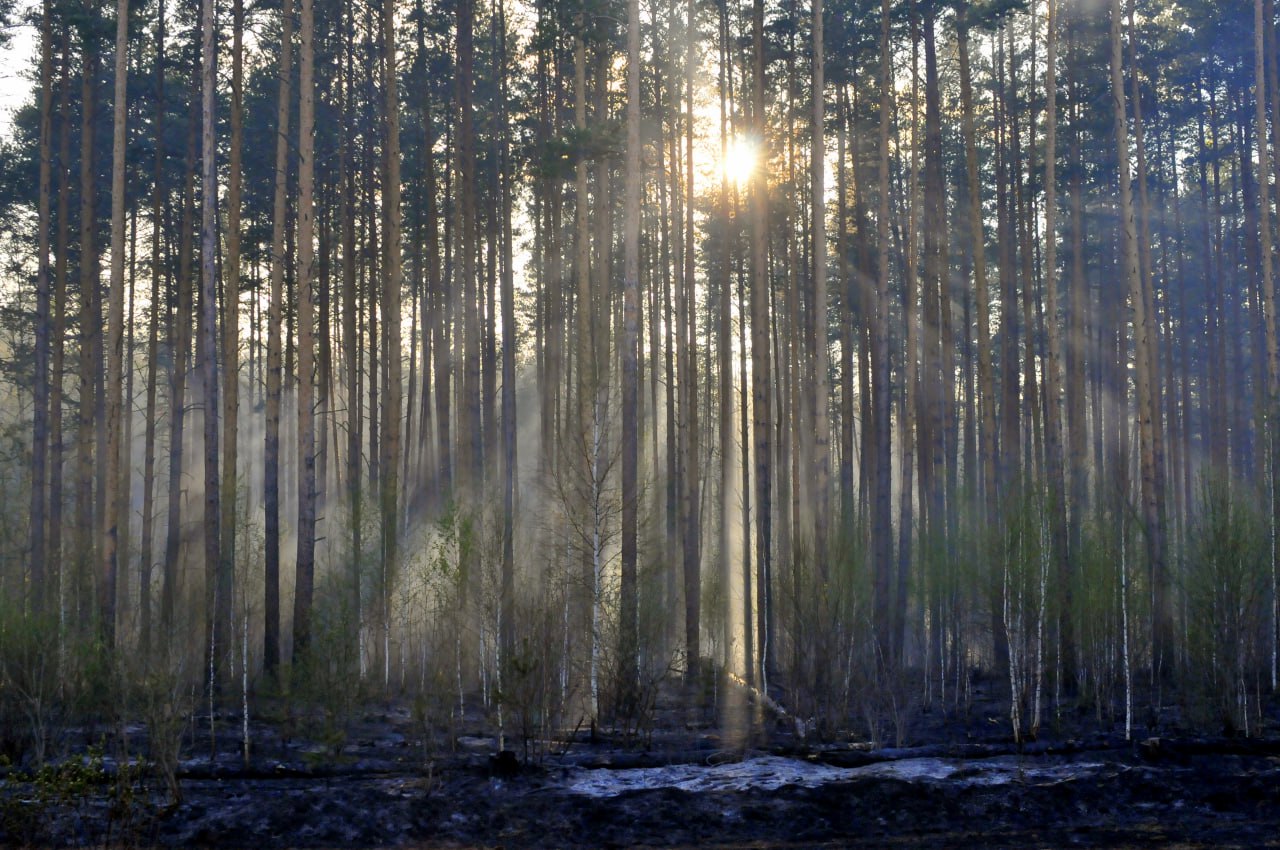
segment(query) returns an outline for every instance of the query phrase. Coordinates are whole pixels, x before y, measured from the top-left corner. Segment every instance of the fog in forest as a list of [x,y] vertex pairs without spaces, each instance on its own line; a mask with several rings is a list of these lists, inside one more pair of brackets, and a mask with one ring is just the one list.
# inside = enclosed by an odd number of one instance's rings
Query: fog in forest
[[75,727],[137,723],[156,753],[168,728],[171,791],[201,723],[251,766],[256,740],[288,742],[295,717],[315,716],[338,753],[371,705],[414,719],[421,743],[486,739],[527,765],[601,736],[629,747],[708,729],[720,746],[927,746],[969,735],[980,718],[1019,751],[1046,736],[1274,738],[1280,658],[1280,352],[1275,299],[1280,93],[1274,0],[855,0],[374,2],[199,0],[0,2],[6,112],[0,146],[0,756],[27,768],[68,758]]

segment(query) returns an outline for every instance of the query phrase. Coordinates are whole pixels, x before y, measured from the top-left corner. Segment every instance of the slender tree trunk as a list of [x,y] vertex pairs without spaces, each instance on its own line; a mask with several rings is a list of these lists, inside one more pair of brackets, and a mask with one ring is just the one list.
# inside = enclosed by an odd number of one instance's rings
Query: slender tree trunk
[[[1139,440],[1142,486],[1142,515],[1147,528],[1147,554],[1152,574],[1158,583],[1163,580],[1162,530],[1158,520],[1153,445],[1153,405],[1149,358],[1147,352],[1150,341],[1149,317],[1145,308],[1139,264],[1139,249],[1130,171],[1121,38],[1121,0],[1111,0],[1110,46],[1111,81],[1115,136],[1119,162],[1119,197],[1122,232],[1122,272],[1128,285],[1134,338]],[[1155,625],[1153,652],[1157,665],[1169,646],[1163,625]]]
[[[928,429],[920,414],[919,340],[920,314],[918,306],[919,288],[919,221],[918,217],[919,133],[919,71],[918,62],[920,31],[916,0],[912,0],[910,18],[911,36],[910,155],[905,204],[901,217],[906,220],[906,232],[900,247],[904,262],[903,301],[904,346],[903,357],[904,386],[900,408],[900,440],[898,545],[891,636],[894,660],[901,661],[905,642],[907,595],[912,557],[912,536],[916,525],[914,502],[916,483],[914,467],[918,454],[923,472],[928,451],[917,451],[924,443],[922,436]],[[920,515],[926,512],[921,504]]]
[[127,496],[120,485],[120,455],[123,441],[124,345],[124,170],[125,122],[128,112],[129,38],[129,0],[119,0],[115,10],[115,92],[111,122],[111,276],[106,313],[106,450],[106,480],[99,483],[106,493],[106,512],[102,517],[101,570],[99,597],[102,637],[109,648],[115,645],[115,594],[120,518],[128,525]]
[[819,580],[825,584],[829,576],[828,553],[830,518],[830,442],[828,316],[825,174],[825,109],[823,0],[812,0],[813,29],[812,36],[812,110],[811,173],[813,297],[812,344],[816,377],[811,415],[814,429],[813,487],[815,494],[814,515],[814,554]]
[[[1070,187],[1071,239],[1069,319],[1065,359],[1066,375],[1066,422],[1070,476],[1068,554],[1069,560],[1082,550],[1083,524],[1088,502],[1088,467],[1085,376],[1087,344],[1086,314],[1090,301],[1084,265],[1085,221],[1084,217],[1083,160],[1079,116],[1078,54],[1075,37],[1078,15],[1070,18],[1070,58],[1068,64],[1068,83],[1073,112],[1070,145]],[[1064,676],[1071,673],[1074,618],[1074,610],[1069,597],[1064,597],[1061,619],[1064,668]]]
[[1137,206],[1136,210],[1140,277],[1144,312],[1149,330],[1142,355],[1147,363],[1153,482],[1152,494],[1155,525],[1150,530],[1149,548],[1153,555],[1149,567],[1151,577],[1153,645],[1153,676],[1161,677],[1172,660],[1173,638],[1173,611],[1170,593],[1171,582],[1165,561],[1168,522],[1166,489],[1167,484],[1163,390],[1160,359],[1160,322],[1154,292],[1150,226],[1151,209],[1148,188],[1145,128],[1136,54],[1138,35],[1134,20],[1134,3],[1130,1],[1128,13],[1130,69],[1133,111],[1134,143],[1136,158]]
[[234,579],[237,535],[239,399],[240,381],[239,347],[240,343],[241,239],[241,214],[243,171],[243,47],[244,13],[243,0],[234,0],[232,10],[232,33],[230,125],[225,256],[223,264],[224,295],[222,325],[223,410],[221,492],[220,548],[218,570],[217,602],[225,604],[226,619],[218,618],[218,633],[227,644],[225,649],[228,654],[235,648],[231,645],[231,596]]
[[98,260],[95,242],[96,225],[95,202],[94,130],[97,93],[97,60],[90,44],[83,47],[80,177],[80,290],[79,414],[76,455],[75,542],[73,554],[77,608],[84,592],[87,571],[94,562],[94,490],[93,459],[95,420],[95,352],[101,332],[101,314],[97,304],[100,286]]
[[[301,0],[299,33],[300,67],[299,85],[298,200],[298,375],[297,379],[298,477],[298,507],[293,624],[293,662],[295,667],[306,658],[311,642],[311,612],[314,596],[316,531],[316,465],[314,411],[315,368],[314,313],[315,290],[314,257],[314,146],[315,104],[314,64],[314,16],[312,0]],[[394,468],[387,471],[394,481]]]
[[25,599],[28,610],[37,614],[45,613],[47,598],[46,513],[49,445],[50,345],[50,310],[51,278],[50,255],[53,91],[52,86],[53,47],[52,42],[52,1],[43,0],[40,28],[40,97],[37,267],[30,511],[29,516],[30,587]]
[[879,206],[877,220],[878,261],[874,319],[871,323],[871,354],[873,419],[875,431],[873,518],[873,556],[875,631],[879,661],[883,664],[892,661],[895,644],[892,634],[894,604],[892,594],[893,555],[891,497],[891,398],[889,352],[889,318],[890,132],[893,104],[893,71],[890,39],[891,21],[891,0],[881,0],[880,64],[879,190]]
[[462,0],[457,5],[457,97],[459,116],[458,156],[460,185],[459,250],[462,256],[460,262],[463,321],[463,360],[460,420],[461,439],[459,460],[461,481],[469,499],[478,496],[482,480],[483,425],[480,415],[481,393],[481,326],[477,296],[478,286],[476,263],[476,163],[473,94],[474,78],[474,0]]
[[638,364],[640,343],[639,334],[639,296],[641,176],[640,112],[641,108],[640,70],[640,23],[639,0],[627,0],[626,146],[624,168],[625,191],[623,281],[622,386],[622,482],[622,543],[619,650],[620,658],[620,681],[626,707],[634,699],[638,682],[636,659],[638,644],[637,562],[639,441],[637,415],[639,387]]
[[[680,351],[683,361],[680,384],[684,397],[684,488],[683,558],[685,605],[685,636],[687,675],[696,688],[701,679],[701,522],[699,513],[701,478],[699,445],[700,441],[698,408],[695,309],[694,151],[693,140],[693,123],[691,118],[686,124],[685,146],[684,263],[680,303],[682,316],[677,320],[681,328]],[[695,75],[696,45],[692,34],[696,25],[696,0],[689,0],[686,19],[688,30],[685,83],[690,116],[693,110],[693,79]]]
[[128,523],[128,514],[118,484],[120,480],[122,437],[123,341],[125,281],[125,174],[128,50],[128,0],[119,0],[117,7],[116,43],[113,113],[113,146],[111,224],[111,264],[107,324],[107,379],[106,420],[108,453],[106,480],[98,483],[106,492],[106,513],[102,519],[101,570],[99,601],[102,632],[105,646],[114,647],[116,624],[117,545],[121,512]]
[[165,22],[163,5],[157,9],[157,26],[154,95],[155,101],[154,131],[156,135],[151,223],[152,231],[150,254],[151,272],[151,306],[148,327],[148,375],[146,391],[146,415],[144,437],[144,459],[139,601],[139,647],[144,660],[149,660],[152,652],[152,582],[154,530],[155,446],[157,433],[158,335],[161,307],[161,255],[162,205],[165,187],[164,182],[166,108],[164,76],[165,60],[164,42]]
[[502,358],[502,432],[503,508],[501,596],[501,651],[504,662],[509,664],[515,649],[515,582],[514,537],[517,506],[517,446],[516,353],[518,329],[515,318],[512,216],[513,203],[509,120],[507,105],[509,101],[507,23],[505,2],[498,0],[498,12],[501,115],[499,148],[502,218],[501,246]]
[[[844,544],[850,543],[857,509],[853,469],[855,452],[854,355],[859,337],[858,314],[856,303],[856,270],[862,256],[854,252],[855,275],[850,273],[850,255],[854,250],[850,245],[848,197],[848,135],[852,119],[847,88],[841,84],[838,88],[837,142],[837,240],[838,288],[840,303],[841,351],[840,373],[841,387],[840,413],[839,489],[841,496],[840,530]],[[857,177],[855,170],[855,194]]]
[[1280,384],[1280,358],[1278,354],[1272,247],[1272,231],[1269,196],[1270,168],[1268,161],[1266,83],[1266,23],[1263,0],[1254,0],[1255,104],[1256,129],[1258,144],[1260,267],[1265,334],[1266,376],[1263,420],[1266,424],[1264,433],[1270,465],[1269,471],[1271,511],[1270,519],[1271,557],[1272,633],[1270,639],[1271,685],[1275,688],[1277,679],[1276,658],[1277,637],[1280,633],[1280,623],[1276,576],[1280,555],[1277,537],[1280,532],[1280,425],[1277,421]]
[[275,674],[282,659],[280,636],[280,565],[281,545],[280,522],[280,430],[282,371],[281,358],[281,325],[284,309],[282,288],[284,275],[289,133],[289,116],[293,30],[293,11],[290,0],[282,0],[282,32],[278,73],[279,85],[277,112],[275,171],[268,322],[265,443],[264,448],[265,567],[264,626],[264,671],[269,677]]
[[[923,528],[931,541],[941,540],[945,534],[946,458],[947,397],[952,393],[954,371],[944,368],[944,331],[948,326],[951,306],[945,298],[945,281],[948,271],[948,250],[941,114],[934,12],[927,8],[922,19],[925,60],[925,101],[923,227],[923,267],[921,313],[924,335],[922,388],[922,425],[920,465],[923,515],[927,522]],[[949,364],[949,349],[945,354]]]
[[996,393],[991,355],[990,312],[986,260],[986,243],[983,222],[982,192],[978,159],[970,62],[967,18],[969,11],[967,7],[958,15],[956,24],[961,86],[962,114],[969,202],[968,223],[972,244],[978,359],[977,389],[980,425],[981,488],[988,518],[995,517],[997,501],[996,464]]
[[220,690],[231,654],[231,573],[220,562],[220,523],[218,362],[216,257],[217,251],[217,183],[215,133],[215,87],[217,72],[215,45],[215,0],[202,0],[201,32],[202,36],[202,175],[200,356],[202,360],[204,415],[204,558],[210,606],[207,613],[210,686],[214,691]]
[[401,296],[402,286],[400,125],[396,59],[395,10],[393,2],[383,5],[382,16],[384,56],[382,66],[386,137],[383,194],[384,233],[383,244],[385,255],[383,286],[383,355],[386,366],[386,383],[383,394],[383,423],[382,432],[383,476],[381,481],[382,525],[384,674],[384,683],[389,684],[389,644],[391,583],[395,580],[398,569],[398,471],[401,448],[402,391]]
[[188,121],[180,229],[178,271],[176,282],[176,305],[171,332],[171,355],[173,363],[169,391],[170,419],[169,471],[166,540],[160,613],[160,640],[170,647],[175,637],[174,627],[175,607],[178,601],[183,489],[182,481],[186,415],[186,389],[190,359],[193,288],[192,270],[193,256],[195,158],[197,141],[197,121]]
[[56,590],[59,621],[59,656],[61,660],[65,633],[65,594],[67,573],[62,526],[63,511],[64,399],[66,344],[67,281],[69,252],[69,207],[71,190],[70,143],[72,132],[70,117],[70,36],[65,24],[60,34],[62,60],[59,75],[59,113],[58,169],[57,228],[53,277],[53,298],[50,409],[49,507],[47,527],[47,563],[56,570]]
[[[342,285],[343,291],[342,336],[347,353],[346,395],[347,399],[347,491],[351,535],[349,601],[358,661],[354,673],[363,676],[365,670],[363,628],[362,582],[363,578],[363,496],[363,434],[361,370],[361,342],[358,329],[357,258],[355,169],[353,165],[353,129],[347,121],[343,131],[339,157],[339,180],[343,197],[342,229]],[[352,91],[354,84],[353,13],[348,6],[348,35],[344,43],[343,112],[348,115],[352,110]]]
[[1059,640],[1058,652],[1064,675],[1071,675],[1074,653],[1071,564],[1068,543],[1061,411],[1062,359],[1058,312],[1056,205],[1057,201],[1056,172],[1057,87],[1056,78],[1057,46],[1056,30],[1058,21],[1056,0],[1047,0],[1047,36],[1045,154],[1045,219],[1044,284],[1046,296],[1045,320],[1049,353],[1045,367],[1045,406],[1051,539],[1052,555],[1056,568]]

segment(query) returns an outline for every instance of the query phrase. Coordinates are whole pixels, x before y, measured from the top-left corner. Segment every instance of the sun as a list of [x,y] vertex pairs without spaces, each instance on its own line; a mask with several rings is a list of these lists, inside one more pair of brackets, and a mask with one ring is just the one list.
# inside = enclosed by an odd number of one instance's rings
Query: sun
[[721,174],[730,182],[738,186],[743,186],[751,179],[757,164],[757,147],[753,142],[741,137],[736,137],[729,140],[720,163]]

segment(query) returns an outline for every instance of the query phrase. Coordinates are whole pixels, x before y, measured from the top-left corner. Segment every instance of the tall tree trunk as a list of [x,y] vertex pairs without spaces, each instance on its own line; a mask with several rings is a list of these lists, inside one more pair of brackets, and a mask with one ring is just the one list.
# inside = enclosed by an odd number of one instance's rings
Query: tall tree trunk
[[636,664],[638,646],[637,597],[638,474],[639,458],[637,409],[638,405],[640,218],[641,197],[640,130],[641,93],[640,82],[640,23],[639,0],[627,0],[626,146],[624,168],[625,190],[623,283],[623,330],[621,342],[622,375],[621,448],[622,549],[619,627],[620,684],[627,709],[637,694],[638,680]]
[[67,572],[62,525],[63,512],[64,402],[69,225],[69,208],[71,191],[70,142],[72,131],[70,103],[70,67],[71,41],[68,28],[64,25],[60,35],[62,61],[59,76],[58,113],[61,117],[58,133],[58,194],[56,210],[57,225],[53,279],[53,301],[51,365],[49,459],[49,495],[48,530],[46,547],[47,563],[56,570],[57,607],[59,619],[59,655],[61,659],[65,632],[65,596]]
[[[1150,319],[1145,308],[1139,264],[1139,248],[1131,180],[1123,69],[1123,56],[1121,36],[1121,0],[1111,0],[1110,46],[1111,81],[1115,136],[1119,163],[1119,209],[1122,228],[1122,272],[1128,285],[1134,338],[1139,444],[1142,485],[1142,517],[1147,529],[1147,556],[1152,575],[1157,583],[1152,592],[1160,593],[1159,585],[1163,582],[1163,532],[1159,522],[1157,510],[1155,463],[1153,449],[1153,402],[1148,348],[1151,343]],[[1153,634],[1153,656],[1157,664],[1169,647],[1164,623],[1156,622]]]
[[[347,465],[347,493],[350,524],[350,550],[349,603],[353,627],[357,664],[353,674],[363,676],[365,669],[364,653],[362,584],[363,580],[363,504],[363,439],[361,354],[362,348],[358,327],[359,311],[358,303],[355,169],[353,162],[354,131],[349,120],[343,128],[339,157],[339,182],[341,186],[343,208],[341,230],[342,256],[342,337],[347,354],[346,394],[347,400]],[[352,9],[347,7],[347,35],[344,41],[343,114],[351,114],[353,107],[352,90],[355,84]]]
[[[859,348],[854,339],[860,339],[856,296],[858,283],[856,273],[862,258],[850,245],[848,197],[848,134],[853,121],[846,87],[842,84],[838,89],[837,142],[837,238],[838,288],[840,303],[841,351],[840,376],[841,381],[839,475],[839,489],[841,496],[841,518],[840,529],[846,544],[851,540],[857,508],[853,469],[855,453],[854,354]],[[857,190],[857,161],[855,153],[854,168],[855,195]],[[850,253],[855,263],[855,274],[850,273]]]
[[502,356],[502,431],[503,509],[501,599],[501,647],[503,660],[509,663],[515,649],[515,582],[514,535],[517,506],[517,416],[515,359],[518,330],[515,318],[512,216],[513,199],[510,142],[506,2],[498,0],[501,138],[499,148],[502,218],[501,248]]
[[737,667],[734,658],[735,620],[733,594],[735,550],[732,536],[734,517],[731,501],[737,472],[734,439],[732,353],[731,347],[733,255],[735,251],[734,239],[730,236],[729,173],[726,164],[729,147],[727,100],[730,85],[728,54],[728,9],[722,4],[718,10],[718,88],[720,161],[722,165],[716,199],[715,214],[723,229],[719,254],[718,282],[719,300],[716,321],[716,350],[718,365],[718,441],[720,456],[719,538],[719,559],[718,570],[723,596],[721,643],[723,672],[727,675]]
[[438,472],[438,484],[436,490],[436,505],[447,504],[452,497],[453,487],[452,439],[449,406],[453,354],[448,338],[450,296],[445,291],[444,277],[441,272],[441,259],[434,148],[435,132],[428,96],[429,88],[424,86],[423,105],[424,147],[423,152],[426,192],[426,214],[427,288],[431,311],[429,326],[434,374],[434,417],[436,432],[436,456]]
[[239,360],[240,328],[239,320],[241,279],[241,227],[243,111],[243,47],[244,11],[243,0],[234,0],[232,11],[231,97],[225,256],[223,264],[224,294],[222,325],[223,408],[220,541],[218,577],[225,584],[217,589],[218,602],[225,602],[227,619],[218,621],[219,636],[229,641],[231,637],[230,606],[236,554],[238,483],[238,426],[240,370]]
[[[98,484],[106,490],[106,514],[102,517],[101,570],[99,601],[102,632],[105,646],[114,647],[116,622],[117,541],[124,498],[119,489],[122,434],[123,346],[125,276],[125,173],[128,53],[128,0],[119,0],[117,7],[116,43],[113,113],[113,145],[111,223],[111,264],[107,324],[107,379],[106,420],[108,453],[106,480]],[[128,522],[128,513],[125,509],[123,521]]]
[[815,494],[814,515],[814,555],[819,580],[825,584],[829,576],[828,553],[830,518],[830,443],[828,317],[825,174],[825,109],[823,0],[812,0],[812,130],[810,175],[811,187],[813,293],[811,346],[815,362],[816,384],[813,388],[811,417],[814,430],[813,489]]
[[[759,567],[757,584],[758,648],[758,673],[755,682],[766,693],[769,677],[775,670],[775,661],[772,565],[772,426],[769,337],[770,270],[768,264],[768,195],[767,170],[761,167],[753,173],[749,191],[752,253],[751,258],[752,289],[751,294],[751,348],[752,400],[756,483],[756,545]],[[764,24],[764,0],[754,0],[752,8],[752,130],[760,145],[759,160],[767,163],[766,144]]]
[[[1084,265],[1085,220],[1084,216],[1083,161],[1079,115],[1078,52],[1076,48],[1076,28],[1079,15],[1073,15],[1069,22],[1070,57],[1068,63],[1068,84],[1072,106],[1070,150],[1070,192],[1071,234],[1069,319],[1065,359],[1066,383],[1066,422],[1070,476],[1068,558],[1082,551],[1083,529],[1088,500],[1088,467],[1085,376],[1088,345],[1086,315],[1090,301]],[[1074,615],[1070,599],[1064,596],[1062,614],[1064,675],[1071,673]]]
[[903,359],[904,385],[900,408],[900,440],[898,545],[891,633],[892,658],[901,661],[905,638],[908,581],[912,560],[912,535],[915,530],[915,513],[913,499],[915,489],[914,464],[919,453],[922,471],[928,452],[920,452],[913,445],[926,430],[920,415],[919,343],[920,315],[917,304],[919,289],[919,268],[917,246],[919,242],[918,199],[919,145],[919,53],[920,31],[917,0],[912,0],[910,15],[911,41],[910,156],[905,205],[901,215],[907,223],[905,236],[900,247],[904,262],[903,299],[904,348]]
[[696,1],[689,0],[686,19],[688,30],[685,83],[690,117],[685,126],[685,145],[684,262],[678,323],[681,329],[679,348],[684,363],[680,373],[680,383],[683,394],[684,454],[684,487],[683,560],[685,603],[685,636],[687,675],[689,680],[697,688],[701,672],[701,523],[699,511],[701,486],[699,417],[698,412],[695,300],[694,158],[693,131],[693,81],[696,71],[696,40],[692,37],[696,24]]
[[382,12],[384,58],[382,65],[386,132],[383,195],[384,232],[383,236],[384,262],[382,331],[386,380],[383,392],[382,433],[383,471],[381,485],[383,590],[384,684],[389,683],[390,587],[397,574],[399,533],[397,500],[399,491],[398,471],[401,448],[402,391],[401,298],[401,178],[399,106],[397,81],[394,3],[385,3]]
[[[298,343],[297,414],[298,442],[297,472],[298,476],[298,507],[293,624],[293,661],[296,666],[306,658],[311,642],[311,612],[314,594],[316,530],[316,464],[314,410],[315,367],[314,312],[314,144],[315,104],[314,66],[314,16],[312,0],[301,0],[299,33],[300,67],[299,85],[298,202]],[[394,481],[395,469],[387,470]]]
[[1062,359],[1058,312],[1056,205],[1057,201],[1056,172],[1057,89],[1056,76],[1057,46],[1056,28],[1058,19],[1056,0],[1047,0],[1047,54],[1046,77],[1044,283],[1046,297],[1045,320],[1049,353],[1044,368],[1046,435],[1048,470],[1051,547],[1056,570],[1059,638],[1058,643],[1059,663],[1064,674],[1070,676],[1074,654],[1071,565],[1068,544],[1061,410],[1061,365]]
[[1254,0],[1255,104],[1256,131],[1258,143],[1260,270],[1265,331],[1266,377],[1263,414],[1269,468],[1271,512],[1270,518],[1271,560],[1272,632],[1270,639],[1271,682],[1274,690],[1277,676],[1276,663],[1277,636],[1280,632],[1280,604],[1276,586],[1277,566],[1280,562],[1280,549],[1277,545],[1277,536],[1280,532],[1280,426],[1277,399],[1280,386],[1280,358],[1278,354],[1272,247],[1272,231],[1269,196],[1270,168],[1268,163],[1266,81],[1266,29],[1263,0]]
[[891,0],[881,0],[880,60],[879,171],[879,206],[877,220],[878,260],[874,318],[871,323],[871,354],[873,419],[875,431],[873,518],[873,570],[876,650],[882,663],[890,661],[895,645],[892,635],[894,603],[892,593],[893,555],[891,497],[891,399],[889,349],[889,305],[890,129],[893,105],[893,71],[890,39],[891,19]]
[[476,265],[476,161],[473,95],[474,79],[474,0],[462,0],[457,5],[457,98],[459,117],[458,153],[460,209],[458,226],[461,231],[459,241],[463,321],[463,360],[460,420],[459,473],[462,486],[468,498],[477,498],[482,482],[483,425],[480,415],[481,393],[481,326],[478,303],[478,285]]
[[1164,412],[1160,357],[1160,337],[1161,325],[1155,299],[1150,227],[1151,205],[1149,200],[1145,132],[1141,92],[1138,79],[1137,44],[1134,3],[1130,2],[1128,12],[1130,69],[1136,166],[1139,264],[1144,311],[1149,329],[1143,355],[1147,361],[1149,396],[1153,485],[1155,552],[1160,553],[1150,563],[1154,647],[1153,660],[1153,676],[1173,660],[1168,654],[1173,650],[1173,612],[1165,556],[1168,524],[1166,491],[1167,485]]
[[151,279],[151,306],[148,327],[148,374],[145,407],[143,493],[139,601],[139,647],[144,661],[149,661],[152,650],[152,582],[154,530],[155,450],[157,432],[158,334],[162,301],[161,292],[161,242],[164,183],[166,107],[165,90],[164,10],[162,3],[157,10],[155,75],[154,91],[155,105],[155,151],[151,224],[152,230],[150,251]]
[[274,191],[268,324],[264,458],[265,557],[264,636],[264,671],[269,677],[275,674],[282,659],[280,636],[280,566],[281,546],[280,523],[280,430],[282,370],[281,359],[281,325],[284,307],[282,290],[285,261],[285,233],[287,209],[287,192],[291,74],[293,30],[293,11],[290,0],[282,0],[282,35],[279,60]]
[[968,223],[972,244],[978,359],[978,396],[980,425],[979,434],[981,465],[981,490],[989,519],[995,517],[997,500],[996,465],[996,392],[993,374],[990,326],[990,301],[988,289],[983,208],[973,104],[972,77],[969,58],[968,19],[969,9],[968,5],[958,14],[956,24],[961,86],[962,116],[969,203]]
[[75,540],[73,555],[77,609],[85,589],[86,572],[94,562],[94,487],[93,460],[95,420],[95,361],[94,353],[101,335],[101,316],[97,303],[100,286],[98,260],[95,242],[96,233],[94,143],[97,90],[97,60],[92,46],[85,42],[83,48],[81,97],[82,109],[80,170],[80,224],[79,413],[76,454]]
[[[591,454],[592,438],[592,402],[595,397],[595,352],[592,343],[592,295],[590,281],[590,251],[588,221],[588,178],[586,150],[577,151],[574,188],[575,218],[574,232],[575,254],[574,260],[577,340],[576,436],[573,463],[574,473],[585,483],[591,478],[591,483],[585,489],[583,533],[589,546],[597,519],[593,502],[595,469]],[[595,547],[583,548],[583,597],[580,615],[589,648],[585,662],[590,671],[589,711],[593,716],[598,709],[596,702],[596,686],[597,635],[593,623],[596,598]],[[580,12],[574,43],[574,128],[581,137],[586,133],[586,75],[585,18]]]
[[52,1],[43,0],[40,28],[40,100],[37,264],[30,511],[29,516],[29,590],[26,596],[27,609],[35,613],[44,615],[48,596],[47,592],[46,517],[49,443],[50,347],[50,307],[51,279],[50,256],[53,93],[52,88],[53,47],[52,42]]
[[160,613],[160,640],[170,647],[175,637],[174,629],[175,607],[178,600],[183,488],[182,481],[186,415],[186,390],[190,360],[193,289],[192,271],[193,255],[195,161],[197,141],[197,122],[189,119],[187,126],[179,247],[178,271],[175,283],[176,303],[170,335],[172,364],[169,393],[170,415],[169,468],[166,540]]
[[948,274],[949,270],[940,88],[935,30],[936,14],[931,8],[924,11],[923,22],[925,65],[925,155],[923,233],[924,267],[922,309],[925,339],[923,362],[925,369],[921,392],[924,396],[925,430],[923,443],[927,453],[921,458],[922,504],[927,521],[926,532],[935,544],[946,537],[947,477],[950,450],[948,430],[955,378],[952,366]]
[[217,183],[215,133],[215,89],[217,70],[215,47],[215,0],[202,0],[201,30],[202,34],[202,173],[200,354],[202,361],[204,416],[204,558],[209,599],[207,645],[210,656],[210,687],[219,691],[231,654],[231,572],[220,561],[219,412],[217,309]]

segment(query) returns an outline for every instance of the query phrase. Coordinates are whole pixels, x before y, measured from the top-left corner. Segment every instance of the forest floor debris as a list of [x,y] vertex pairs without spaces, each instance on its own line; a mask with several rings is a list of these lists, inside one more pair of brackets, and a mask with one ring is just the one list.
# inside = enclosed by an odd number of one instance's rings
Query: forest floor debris
[[[198,724],[178,770],[182,800],[170,800],[161,781],[129,761],[97,754],[66,775],[54,771],[41,778],[10,767],[0,783],[0,845],[255,848],[686,847],[762,848],[845,847],[1280,847],[1280,737],[1272,727],[1259,739],[1145,737],[1129,742],[1109,734],[1046,735],[1022,746],[977,720],[962,741],[941,739],[926,724],[911,746],[873,750],[858,744],[811,745],[778,735],[749,749],[726,748],[714,729],[671,722],[657,728],[648,747],[629,747],[585,732],[570,746],[523,765],[495,759],[496,741],[478,726],[424,741],[406,707],[392,705],[352,721],[342,746],[308,737],[278,723],[253,722],[254,754],[246,764],[233,734],[238,718],[224,716],[215,756]],[[129,729],[135,753],[144,749],[145,734]]]

